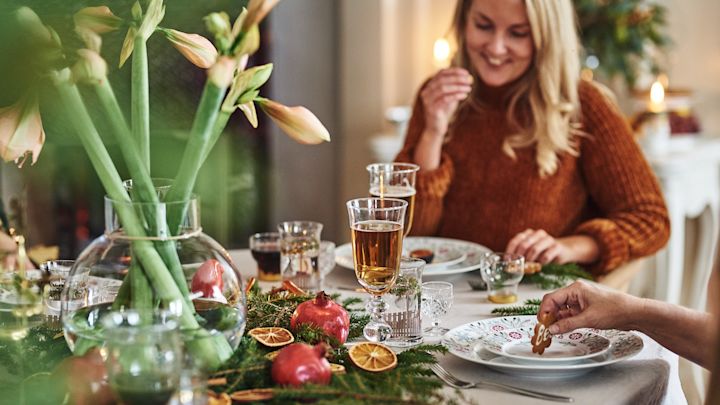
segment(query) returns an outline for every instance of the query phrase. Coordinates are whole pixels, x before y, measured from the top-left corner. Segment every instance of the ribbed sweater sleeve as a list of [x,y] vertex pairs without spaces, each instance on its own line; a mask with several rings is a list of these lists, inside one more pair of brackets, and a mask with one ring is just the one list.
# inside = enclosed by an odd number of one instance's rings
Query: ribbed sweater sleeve
[[588,136],[582,140],[581,153],[581,168],[590,196],[603,216],[579,224],[574,233],[589,235],[599,243],[601,259],[589,269],[595,274],[604,274],[632,259],[652,254],[664,246],[669,238],[670,226],[668,213],[657,181],[632,135],[630,127],[615,105],[596,86],[584,82],[580,87],[583,127]]
[[[443,152],[442,154],[440,166],[434,170],[425,170],[421,169],[418,173],[416,181],[416,205],[412,228],[410,234],[415,235],[435,235],[442,219],[443,213],[443,200],[450,186],[454,172],[452,161],[448,154]],[[424,113],[418,92],[414,105],[403,147],[394,161],[401,162],[409,162],[414,163],[414,153],[425,126]]]

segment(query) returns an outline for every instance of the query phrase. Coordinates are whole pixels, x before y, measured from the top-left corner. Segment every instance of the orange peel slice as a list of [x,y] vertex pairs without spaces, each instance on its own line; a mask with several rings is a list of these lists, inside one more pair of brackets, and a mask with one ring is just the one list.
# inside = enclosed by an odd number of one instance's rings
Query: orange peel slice
[[284,346],[294,341],[294,337],[290,331],[284,328],[278,327],[258,327],[249,331],[248,334],[267,347],[277,347]]
[[376,372],[380,372],[392,369],[397,365],[397,357],[393,350],[383,344],[371,342],[365,342],[357,344],[350,348],[349,352],[349,356],[353,364],[365,371]]

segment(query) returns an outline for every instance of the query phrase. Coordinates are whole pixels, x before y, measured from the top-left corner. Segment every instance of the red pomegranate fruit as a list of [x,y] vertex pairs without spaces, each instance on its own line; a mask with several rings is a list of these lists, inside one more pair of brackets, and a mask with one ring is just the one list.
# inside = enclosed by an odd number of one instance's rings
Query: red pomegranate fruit
[[222,292],[224,286],[222,277],[224,270],[220,262],[214,259],[208,259],[200,266],[198,270],[193,276],[191,282],[191,291],[194,293],[202,293],[202,298],[213,299],[218,299],[224,296]]
[[328,347],[325,343],[321,343],[313,347],[304,343],[294,343],[280,350],[272,365],[271,375],[274,382],[281,385],[288,385],[297,387],[307,383],[326,385],[331,381],[331,365],[325,357]]
[[320,291],[314,299],[306,301],[298,305],[291,317],[291,330],[296,331],[298,326],[302,324],[310,324],[319,327],[329,336],[336,338],[340,344],[344,344],[349,334],[350,322],[348,313],[342,306],[334,302],[330,298],[324,291]]

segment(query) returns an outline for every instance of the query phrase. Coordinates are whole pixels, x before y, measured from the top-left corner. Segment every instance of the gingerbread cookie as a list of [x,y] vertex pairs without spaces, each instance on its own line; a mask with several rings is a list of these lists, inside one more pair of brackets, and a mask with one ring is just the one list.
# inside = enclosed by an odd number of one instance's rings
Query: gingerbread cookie
[[532,352],[541,355],[543,354],[545,349],[550,346],[552,339],[548,329],[550,325],[555,322],[555,318],[550,312],[544,312],[539,316],[539,320],[534,329],[534,334],[531,340],[532,348]]

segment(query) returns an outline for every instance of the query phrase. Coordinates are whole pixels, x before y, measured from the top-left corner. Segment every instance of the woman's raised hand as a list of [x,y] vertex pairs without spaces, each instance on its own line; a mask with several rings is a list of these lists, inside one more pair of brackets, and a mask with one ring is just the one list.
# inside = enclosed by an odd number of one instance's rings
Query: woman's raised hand
[[440,70],[428,83],[423,89],[420,94],[424,108],[425,124],[425,133],[433,136],[439,138],[443,137],[447,131],[451,118],[458,106],[459,102],[467,98],[472,89],[473,78],[468,71],[462,68],[454,67]]

